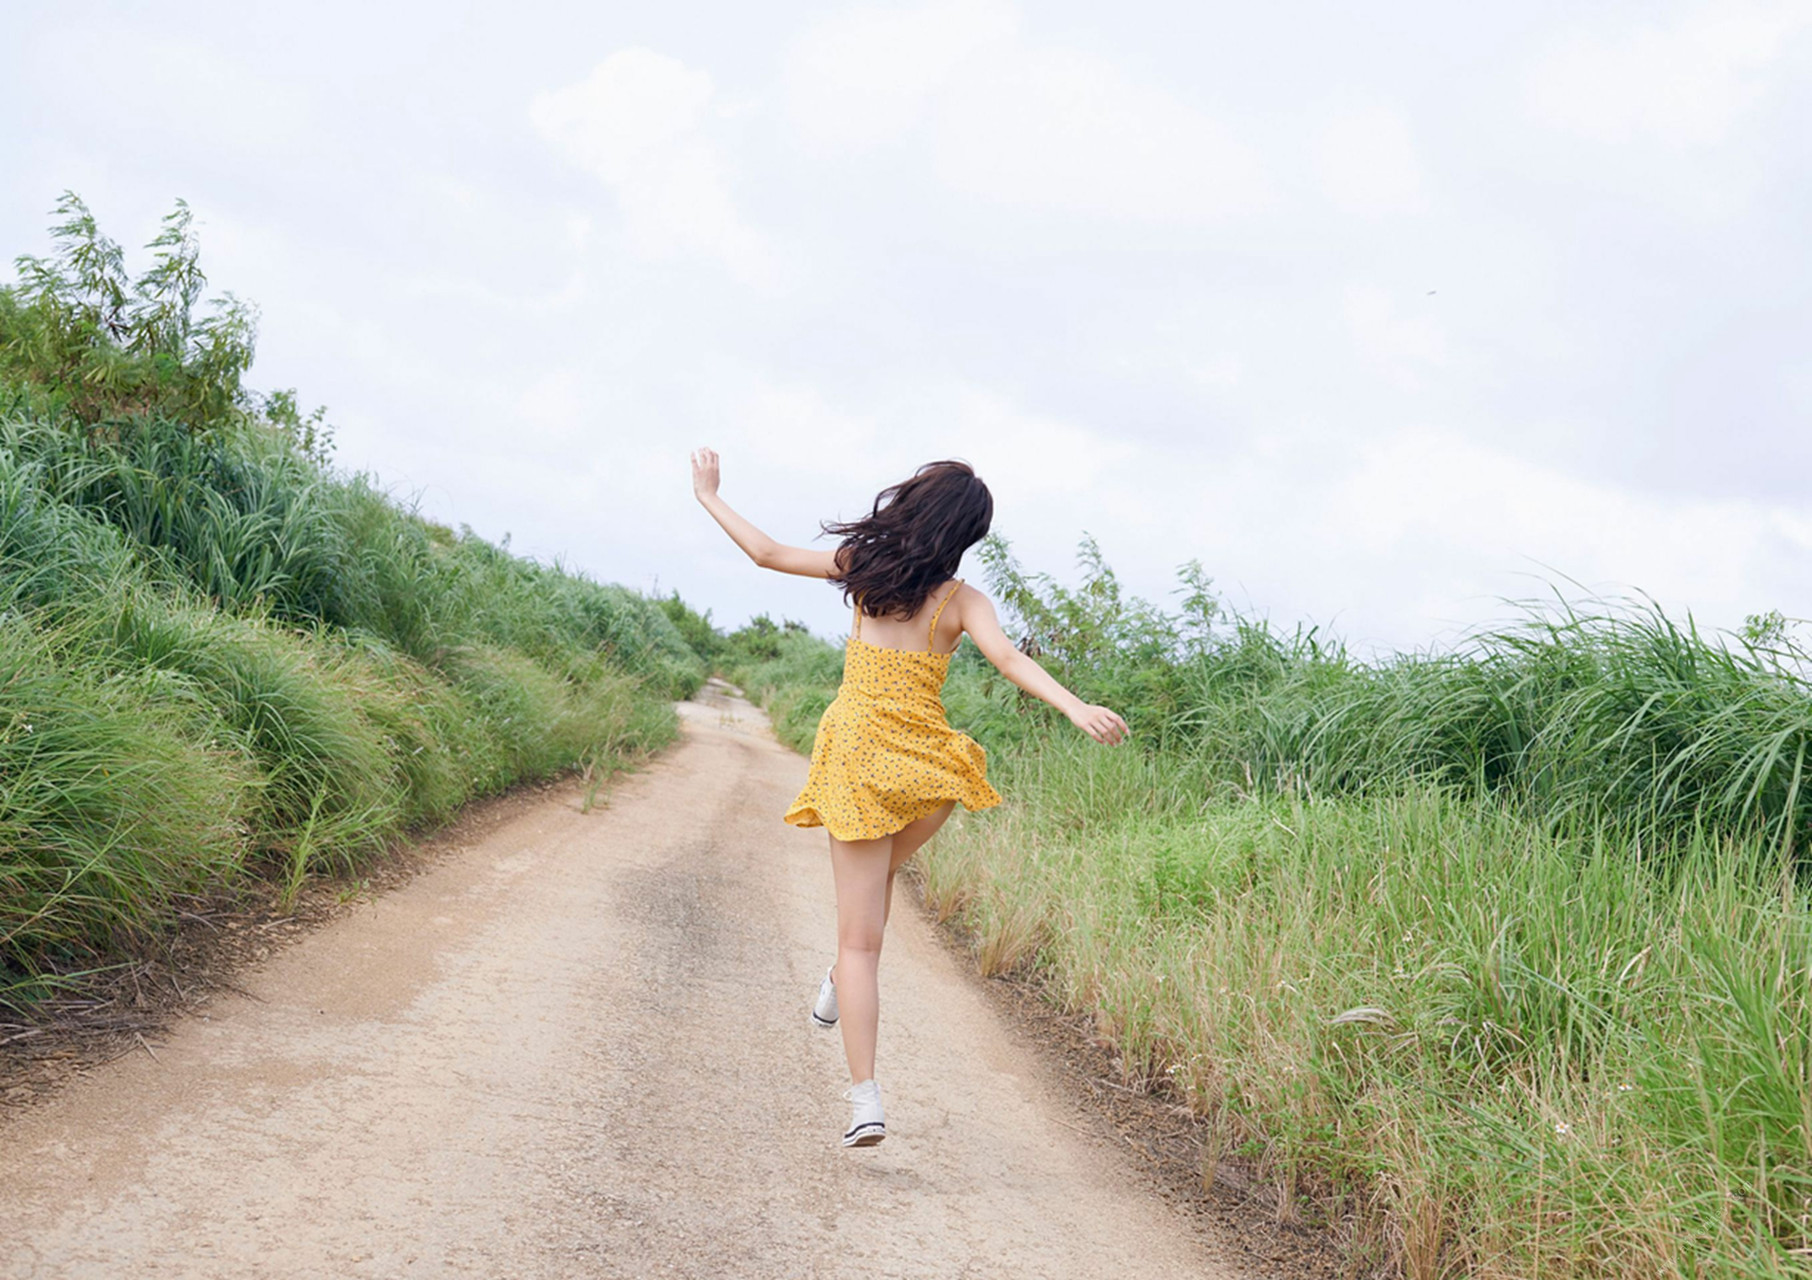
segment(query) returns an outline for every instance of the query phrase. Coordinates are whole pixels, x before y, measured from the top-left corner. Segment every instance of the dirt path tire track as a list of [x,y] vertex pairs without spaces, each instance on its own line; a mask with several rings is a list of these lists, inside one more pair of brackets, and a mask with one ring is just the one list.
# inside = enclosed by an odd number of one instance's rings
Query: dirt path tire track
[[804,1012],[835,932],[823,833],[791,830],[775,819],[803,779],[804,762],[777,744],[749,705],[720,696],[686,706],[685,741],[581,814],[576,788],[556,791],[398,891],[367,904],[240,978],[248,996],[219,997],[145,1054],[101,1070],[0,1129],[0,1275],[18,1280],[134,1274],[195,1277],[973,1277],[1233,1276],[1182,1216],[1140,1190],[1110,1147],[1084,1134],[916,911],[896,911],[883,968],[882,1060],[891,1136],[872,1151],[840,1150],[842,1063],[838,1037],[809,1027]]

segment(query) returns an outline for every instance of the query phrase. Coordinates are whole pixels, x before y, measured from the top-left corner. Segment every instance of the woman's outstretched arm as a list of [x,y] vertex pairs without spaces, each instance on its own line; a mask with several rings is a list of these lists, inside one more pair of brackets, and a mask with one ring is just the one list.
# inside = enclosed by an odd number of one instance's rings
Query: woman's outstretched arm
[[758,566],[789,574],[822,578],[832,578],[838,571],[835,552],[790,546],[779,543],[732,509],[718,493],[721,472],[718,456],[713,450],[700,448],[691,455],[694,492],[698,500],[732,539]]
[[1103,706],[1086,704],[1035,661],[1015,647],[1000,626],[993,605],[984,594],[971,588],[962,588],[960,622],[986,658],[1012,683],[1064,713],[1077,727],[1099,742],[1110,745],[1118,744],[1130,732],[1125,721],[1115,712]]

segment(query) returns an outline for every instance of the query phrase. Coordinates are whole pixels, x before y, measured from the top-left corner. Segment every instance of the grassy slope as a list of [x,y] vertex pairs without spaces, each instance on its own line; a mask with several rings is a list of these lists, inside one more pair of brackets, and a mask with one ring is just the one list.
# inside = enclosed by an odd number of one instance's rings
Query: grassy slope
[[435,527],[387,498],[367,478],[336,475],[266,423],[239,419],[201,431],[151,416],[85,427],[42,396],[0,385],[0,1001],[21,1005],[139,949],[169,925],[176,897],[256,873],[292,889],[311,873],[351,867],[414,825],[442,820],[473,797],[574,767],[613,768],[661,745],[676,731],[669,701],[696,688],[705,667],[652,600],[514,557],[472,536]]
[[183,897],[258,875],[292,893],[309,874],[352,867],[413,826],[442,820],[472,797],[579,766],[595,778],[669,740],[676,728],[669,701],[698,687],[705,664],[657,603],[432,524],[388,498],[373,481],[328,466],[325,412],[302,413],[293,390],[262,394],[242,385],[255,351],[255,309],[226,294],[207,301],[191,214],[180,201],[147,248],[150,262],[135,278],[77,195],[58,201],[50,256],[17,258],[17,283],[0,287],[0,1004],[22,1005],[130,956],[168,928]]
[[[435,529],[357,480],[330,476],[256,425],[216,434],[203,446],[177,425],[147,421],[88,438],[18,405],[0,417],[0,999],[25,1004],[67,979],[131,954],[168,924],[175,897],[256,873],[293,887],[314,871],[349,868],[416,824],[440,821],[474,796],[578,766],[615,767],[663,744],[675,731],[669,700],[696,687],[704,668],[652,601],[514,558],[474,538]],[[237,602],[232,587],[255,571],[264,577]]]

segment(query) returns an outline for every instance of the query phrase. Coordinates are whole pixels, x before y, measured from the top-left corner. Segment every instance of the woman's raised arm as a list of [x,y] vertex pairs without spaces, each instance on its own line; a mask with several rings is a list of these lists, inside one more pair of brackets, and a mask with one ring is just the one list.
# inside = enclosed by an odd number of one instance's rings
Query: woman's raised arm
[[691,454],[694,493],[699,501],[737,545],[759,566],[779,572],[810,577],[831,578],[839,571],[835,552],[791,546],[779,543],[732,509],[719,495],[720,467],[718,455],[713,450],[701,448]]

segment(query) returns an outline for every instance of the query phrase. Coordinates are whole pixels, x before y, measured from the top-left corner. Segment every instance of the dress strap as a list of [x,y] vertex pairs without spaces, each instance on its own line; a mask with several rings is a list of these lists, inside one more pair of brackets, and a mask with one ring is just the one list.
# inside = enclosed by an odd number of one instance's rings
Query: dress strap
[[956,583],[939,604],[933,615],[928,633],[927,652],[935,652],[935,635],[937,626],[944,608],[960,588],[963,580],[958,579]]
[[861,623],[863,612],[860,602],[858,602],[855,607],[854,637],[860,640],[861,628]]

